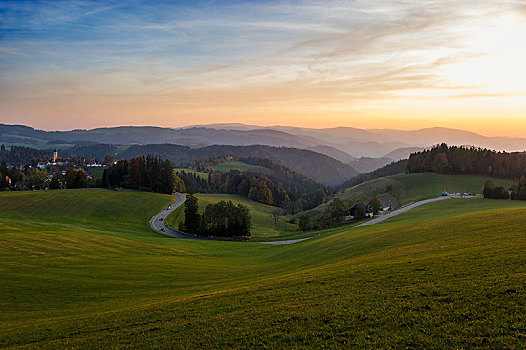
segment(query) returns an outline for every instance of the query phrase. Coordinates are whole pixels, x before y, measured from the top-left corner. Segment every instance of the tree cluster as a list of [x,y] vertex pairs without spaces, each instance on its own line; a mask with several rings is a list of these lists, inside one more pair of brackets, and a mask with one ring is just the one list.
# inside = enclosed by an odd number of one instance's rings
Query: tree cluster
[[526,173],[526,153],[515,152],[515,153],[500,152],[484,149],[472,147],[462,147],[452,146],[450,147],[445,144],[435,146],[431,149],[412,154],[407,163],[407,171],[411,173],[430,172],[434,172],[440,174],[466,174],[488,176],[509,179],[516,179]]
[[148,155],[144,157],[137,157],[130,160],[120,160],[115,164],[105,169],[103,174],[102,183],[104,187],[121,187],[145,191],[170,194],[174,191],[176,181],[170,161],[161,159],[152,155]]
[[511,199],[516,200],[526,200],[526,175],[524,175],[510,188],[511,194]]
[[[323,203],[327,200],[327,194],[323,186],[282,165],[275,164],[268,160],[253,158],[241,159],[248,164],[263,166],[272,170],[272,175],[264,174],[259,172],[231,170],[227,173],[209,173],[207,179],[192,172],[179,171],[175,174],[181,179],[186,189],[193,188],[199,193],[221,193],[236,194],[262,203],[280,207],[290,214],[294,214],[300,211],[310,209]],[[205,171],[207,164],[202,160],[200,164]]]
[[520,179],[516,181],[516,182],[511,188],[507,189],[501,186],[495,186],[493,182],[489,180],[484,184],[483,191],[484,198],[499,199],[524,200],[526,200],[526,175],[522,175]]
[[199,212],[198,199],[193,194],[189,194],[185,203],[185,219],[184,226],[179,227],[187,232],[203,236],[232,237],[246,237],[250,236],[251,222],[250,210],[247,206],[240,204],[236,205],[231,201],[221,201],[217,203],[207,205],[202,215]]
[[2,144],[0,147],[0,162],[5,162],[5,163],[14,165],[21,164],[36,164],[40,160],[47,160],[51,158],[52,152],[48,150],[40,150],[27,147],[15,146],[11,146],[9,150]]
[[64,183],[66,187],[66,188],[70,189],[79,188],[83,188],[87,187],[87,176],[85,172],[81,169],[69,169],[68,171],[67,169],[64,179]]

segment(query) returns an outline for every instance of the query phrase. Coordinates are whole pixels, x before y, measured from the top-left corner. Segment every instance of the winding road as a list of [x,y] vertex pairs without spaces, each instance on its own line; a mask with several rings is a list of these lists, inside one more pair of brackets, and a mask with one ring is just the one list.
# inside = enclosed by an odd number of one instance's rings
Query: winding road
[[[186,239],[194,239],[211,240],[210,238],[198,237],[175,229],[166,224],[166,217],[186,201],[186,195],[179,193],[172,194],[177,197],[177,200],[168,207],[153,217],[150,221],[150,226],[157,232],[170,237]],[[376,224],[403,213],[422,205],[452,198],[471,198],[472,196],[461,197],[453,195],[449,195],[420,201],[407,205],[399,209],[380,216],[353,227],[362,227]],[[299,239],[278,241],[258,242],[254,242],[257,243],[271,245],[284,245],[296,243],[310,239],[315,237],[308,237]]]
[[179,193],[173,193],[173,195],[177,197],[176,201],[156,215],[150,220],[150,225],[153,230],[164,235],[176,238],[191,239],[197,239],[197,237],[185,233],[181,231],[175,229],[166,224],[166,219],[170,213],[171,213],[186,201],[186,195]]
[[[177,197],[176,201],[156,215],[150,220],[150,225],[152,229],[161,234],[171,237],[175,238],[190,239],[209,240],[213,240],[213,238],[201,237],[195,236],[175,229],[166,224],[166,219],[170,213],[171,213],[186,201],[186,196],[183,194],[177,192],[172,194]],[[256,243],[274,245],[283,245],[296,243],[305,240],[312,238],[312,237],[298,239],[278,241],[264,242],[254,242]]]

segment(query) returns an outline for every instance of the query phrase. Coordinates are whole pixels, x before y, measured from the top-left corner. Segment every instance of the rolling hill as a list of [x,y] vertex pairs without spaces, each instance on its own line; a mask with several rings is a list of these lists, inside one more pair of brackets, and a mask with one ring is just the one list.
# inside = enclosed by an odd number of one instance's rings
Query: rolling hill
[[86,142],[86,141],[107,144],[131,145],[136,144],[155,144],[169,143],[196,147],[200,147],[217,144],[242,145],[264,144],[274,146],[283,146],[304,148],[311,144],[307,141],[301,138],[281,131],[268,129],[248,130],[241,131],[237,130],[218,130],[210,128],[197,128],[199,127],[177,129],[146,126],[123,126],[108,128],[99,128],[88,130],[56,131],[43,131],[20,125],[10,125],[0,124],[0,143],[27,143],[34,146],[41,145],[49,145],[49,141],[56,141],[73,143]]
[[430,198],[437,197],[444,191],[451,193],[462,192],[480,193],[485,181],[490,179],[499,186],[511,186],[514,181],[481,176],[461,175],[441,175],[430,173],[423,173],[419,174],[403,174],[390,176],[368,181],[345,190],[339,197],[345,201],[356,195],[359,199],[367,200],[385,192],[386,187],[391,186],[393,195],[399,199],[402,205],[408,203]]
[[220,163],[211,167],[215,170],[221,172],[228,172],[232,170],[246,171],[257,172],[268,175],[272,175],[273,173],[272,169],[266,168],[266,167],[249,164],[241,161],[228,161],[230,162]]
[[151,154],[157,155],[164,159],[168,159],[174,163],[179,164],[185,164],[199,158],[206,157],[228,156],[249,157],[268,159],[275,163],[284,165],[301,174],[324,185],[333,186],[337,185],[350,178],[358,174],[358,172],[350,166],[342,163],[326,155],[307,150],[293,148],[265,146],[261,145],[245,146],[213,145],[201,148],[192,148],[184,146],[165,144],[155,144],[151,145],[141,145],[132,146],[123,152],[118,157],[129,158]]
[[[357,185],[339,190],[340,191],[334,196],[344,201],[348,201],[355,198],[367,202],[371,199],[386,192],[387,188],[399,200],[401,205],[405,205],[414,202],[440,196],[443,191],[450,193],[463,192],[468,192],[476,194],[480,194],[485,181],[492,180],[498,186],[510,187],[514,181],[503,179],[479,176],[465,175],[442,175],[431,173],[417,173],[415,174],[401,174],[381,177],[366,181]],[[327,202],[307,212],[316,215],[321,213],[326,209],[330,202]],[[296,214],[298,217],[303,214]]]
[[526,262],[526,210],[524,202],[478,200],[473,213],[471,200],[450,201],[454,209],[444,211],[446,203],[435,203],[376,226],[328,231],[318,238],[287,246],[267,246],[254,243],[201,241],[173,239],[154,233],[148,226],[149,217],[169,203],[169,197],[147,193],[94,190],[0,193],[1,284],[0,346],[34,348],[139,347],[226,348],[255,347],[270,348],[359,348],[457,347],[520,348],[524,343],[524,278]]
[[[280,217],[275,225],[272,213],[278,208],[268,205],[256,202],[246,198],[237,195],[221,194],[195,194],[199,201],[200,212],[202,213],[207,205],[216,203],[222,200],[235,202],[233,204],[242,204],[249,207],[253,226],[251,232],[251,241],[259,241],[293,239],[307,236],[312,233],[303,234],[298,229],[298,225],[287,222],[291,217]],[[184,215],[180,212],[174,211],[168,216],[167,221],[173,227],[177,228],[180,221],[184,221]]]
[[421,173],[417,174],[403,174],[385,177],[371,180],[345,190],[337,196],[346,201],[355,195],[359,198],[366,201],[380,194],[385,193],[386,187],[391,186],[393,195],[399,199],[401,204],[405,204],[421,200],[440,196],[441,193],[445,191],[451,193],[462,192],[481,193],[482,188],[486,180],[490,179],[499,186],[511,186],[514,181],[480,176],[460,175],[440,175],[432,173]]
[[389,158],[380,158],[360,157],[362,158],[352,160],[346,163],[361,173],[369,173],[373,171],[381,168],[393,162],[393,159]]

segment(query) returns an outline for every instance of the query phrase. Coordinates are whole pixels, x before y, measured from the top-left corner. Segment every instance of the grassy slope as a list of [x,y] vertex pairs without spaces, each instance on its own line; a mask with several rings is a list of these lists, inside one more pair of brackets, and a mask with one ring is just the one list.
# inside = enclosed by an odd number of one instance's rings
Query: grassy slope
[[104,171],[106,168],[106,166],[102,167],[87,167],[87,169],[94,179],[102,179]]
[[462,192],[480,193],[486,180],[491,179],[498,186],[511,186],[514,181],[479,176],[461,175],[440,175],[432,173],[420,173],[418,174],[404,174],[381,178],[366,182],[348,189],[339,196],[345,200],[350,199],[353,195],[357,195],[361,199],[367,201],[375,196],[384,193],[387,186],[392,186],[394,195],[399,198],[400,202],[404,204],[430,198],[437,197],[444,191],[451,193]]
[[166,223],[172,227],[173,228],[178,229],[181,222],[184,222],[184,205],[182,205],[177,208],[171,213],[170,213],[166,219]]
[[231,170],[236,170],[245,171],[243,170],[251,171],[260,172],[264,174],[271,175],[273,170],[263,167],[249,164],[239,161],[231,161],[229,162],[222,163],[212,166],[217,171],[224,172],[228,172]]
[[184,168],[176,168],[175,167],[174,172],[180,171],[178,172],[183,172],[183,171],[188,174],[195,174],[201,178],[202,179],[208,179],[208,173],[200,172],[196,171],[192,169]]
[[[490,347],[495,348],[524,346],[526,330],[526,291],[524,285],[526,274],[526,208],[488,210],[512,205],[507,201],[482,200],[448,201],[426,206],[379,225],[343,232],[289,246],[267,246],[249,243],[178,240],[156,235],[147,228],[147,220],[172,199],[166,196],[142,193],[83,190],[13,193],[0,193],[0,309],[8,311],[0,314],[0,346],[26,345],[35,348],[124,346],[129,347],[223,348],[230,347],[342,348],[357,347]],[[483,211],[451,217],[473,209]],[[116,205],[122,205],[124,210],[111,210]],[[448,203],[454,206],[454,210],[443,207]],[[517,207],[526,203],[513,202]]]
[[[363,183],[346,189],[335,195],[345,201],[351,200],[355,196],[359,199],[367,202],[374,197],[384,193],[387,187],[391,185],[393,195],[397,197],[402,205],[407,204],[421,200],[440,196],[444,190],[450,193],[463,192],[480,193],[484,183],[488,180],[492,180],[497,186],[511,186],[513,181],[487,177],[464,175],[453,175],[448,176],[431,173],[420,173],[416,174],[403,174],[375,179]],[[315,215],[320,213],[325,210],[329,203],[325,203],[307,212],[311,215]],[[296,217],[303,215],[303,213],[298,213]]]
[[[285,239],[300,237],[305,236],[297,231],[297,225],[287,223],[288,217],[281,217],[276,225],[271,213],[278,208],[271,206],[256,202],[237,195],[223,194],[196,194],[199,200],[200,210],[202,213],[208,204],[216,203],[221,200],[230,200],[236,204],[240,203],[249,206],[253,225],[251,232],[252,240],[262,240]],[[184,219],[184,212],[173,211],[167,218],[168,223],[177,228],[180,221]]]

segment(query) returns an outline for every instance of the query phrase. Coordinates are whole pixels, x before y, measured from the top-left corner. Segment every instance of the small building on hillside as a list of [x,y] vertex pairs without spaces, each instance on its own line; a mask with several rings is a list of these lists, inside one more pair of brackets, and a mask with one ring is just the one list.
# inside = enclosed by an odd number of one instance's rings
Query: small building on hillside
[[376,197],[380,202],[382,210],[396,210],[400,208],[401,206],[398,200],[392,194],[388,193],[383,194]]
[[49,164],[45,162],[38,162],[37,167],[41,170],[46,169],[47,166]]
[[364,217],[373,217],[374,214],[372,208],[361,201],[357,201],[349,210],[348,214],[350,214],[345,217],[346,222],[354,219],[358,216],[360,215],[356,215],[356,211],[360,209],[358,209],[360,206]]

